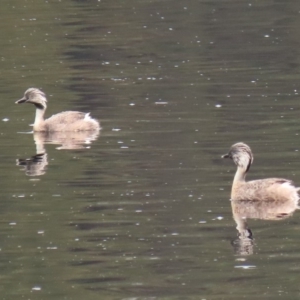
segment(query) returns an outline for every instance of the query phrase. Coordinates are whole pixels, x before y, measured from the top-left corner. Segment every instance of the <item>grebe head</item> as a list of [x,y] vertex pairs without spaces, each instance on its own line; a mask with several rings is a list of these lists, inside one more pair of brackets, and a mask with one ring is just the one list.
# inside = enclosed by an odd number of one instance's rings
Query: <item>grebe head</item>
[[240,142],[231,146],[230,150],[229,150],[228,154],[223,155],[222,158],[231,158],[237,166],[238,167],[243,168],[246,172],[249,170],[254,158],[252,152],[250,148],[247,144]]
[[36,88],[30,88],[26,90],[24,94],[24,97],[20,99],[15,102],[17,104],[27,103],[31,103],[35,105],[37,109],[46,109],[47,105],[47,101],[45,93],[40,90]]

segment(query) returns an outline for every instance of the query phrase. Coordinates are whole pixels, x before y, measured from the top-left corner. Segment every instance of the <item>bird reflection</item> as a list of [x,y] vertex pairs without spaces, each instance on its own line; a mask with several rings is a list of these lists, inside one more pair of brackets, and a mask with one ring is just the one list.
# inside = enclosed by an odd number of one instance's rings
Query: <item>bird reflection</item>
[[34,132],[33,136],[36,146],[36,154],[29,158],[23,159],[16,159],[16,166],[22,166],[24,171],[27,176],[40,176],[45,174],[47,169],[48,161],[48,157],[44,144],[51,144],[60,145],[55,149],[62,150],[83,149],[87,149],[92,142],[96,140],[99,135],[99,132],[79,131],[81,132]]
[[24,159],[17,159],[16,161],[16,165],[18,166],[22,166],[24,171],[27,176],[39,176],[44,175],[46,171],[46,167],[48,164],[47,153],[40,153],[38,154],[32,156],[32,157]]
[[286,199],[283,201],[258,201],[236,200],[232,200],[231,202],[233,217],[237,225],[238,238],[232,242],[236,254],[241,255],[249,255],[253,254],[254,250],[254,245],[253,236],[251,231],[247,223],[247,219],[277,220],[285,219],[291,216],[295,210],[299,209],[298,203],[292,199]]

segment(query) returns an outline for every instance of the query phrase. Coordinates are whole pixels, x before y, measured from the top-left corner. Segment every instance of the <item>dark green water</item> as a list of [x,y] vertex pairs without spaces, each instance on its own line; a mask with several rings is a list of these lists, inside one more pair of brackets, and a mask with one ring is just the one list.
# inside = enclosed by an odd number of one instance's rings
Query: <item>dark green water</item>
[[[237,234],[229,199],[231,184],[235,169],[233,164],[220,158],[236,141],[244,141],[252,147],[255,159],[249,178],[286,177],[300,184],[299,157],[300,140],[299,109],[299,6],[297,1],[187,1],[61,1],[5,0],[1,3],[2,27],[0,34],[1,55],[0,124],[1,152],[0,209],[0,299],[200,299],[297,299],[299,295],[299,242],[300,228],[299,213],[280,221],[262,220],[248,220],[254,239],[247,246],[248,253],[239,252]],[[18,106],[13,103],[31,86],[42,88],[49,100],[47,115],[68,109],[90,112],[101,121],[101,135],[81,149],[59,149],[62,145],[28,134],[35,110],[29,105]],[[17,163],[36,154],[36,142],[48,152],[37,164],[18,166]]]

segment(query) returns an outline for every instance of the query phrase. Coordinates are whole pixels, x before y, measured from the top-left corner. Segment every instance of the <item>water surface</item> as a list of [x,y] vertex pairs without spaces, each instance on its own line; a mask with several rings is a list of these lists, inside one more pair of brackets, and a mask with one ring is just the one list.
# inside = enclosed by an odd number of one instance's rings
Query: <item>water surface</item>
[[[2,83],[0,107],[1,113],[1,242],[1,294],[3,299],[146,299],[252,299],[257,295],[267,299],[295,299],[298,295],[299,228],[298,213],[282,220],[247,220],[255,240],[250,241],[251,252],[239,251],[236,225],[233,218],[229,195],[235,168],[233,164],[220,158],[236,141],[244,141],[252,147],[255,158],[249,179],[275,176],[289,178],[300,184],[299,161],[298,88],[299,10],[295,1],[263,1],[250,3],[230,1],[111,1],[47,1],[37,4],[35,0],[2,2],[3,28],[0,34]],[[62,146],[71,144],[33,136],[30,125],[33,121],[34,109],[29,105],[13,105],[30,86],[42,88],[49,100],[48,115],[67,109],[86,111],[101,120],[101,135],[76,149]],[[35,162],[33,158],[39,151],[42,146],[47,154]]]

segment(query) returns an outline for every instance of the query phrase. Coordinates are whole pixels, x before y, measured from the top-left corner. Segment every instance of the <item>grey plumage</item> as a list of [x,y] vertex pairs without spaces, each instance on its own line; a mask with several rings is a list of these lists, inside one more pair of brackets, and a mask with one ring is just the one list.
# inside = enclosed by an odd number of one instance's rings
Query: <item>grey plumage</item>
[[298,192],[300,188],[294,186],[293,182],[291,180],[280,178],[270,178],[250,181],[248,182],[245,181],[247,172],[248,172],[253,161],[253,155],[249,146],[243,143],[237,143],[232,145],[228,153],[228,154],[221,156],[224,158],[231,158],[237,166],[237,170],[233,181],[231,193],[231,200],[265,201],[289,201],[291,200],[298,204],[299,198]]
[[33,130],[36,131],[52,132],[67,131],[100,131],[100,125],[98,121],[90,117],[89,113],[85,113],[76,111],[67,111],[56,114],[49,118],[45,120],[44,116],[47,106],[47,101],[45,93],[40,90],[36,88],[29,88],[24,92],[24,97],[16,101],[16,104],[29,103],[34,104],[36,108],[36,112],[35,121],[33,125]]

